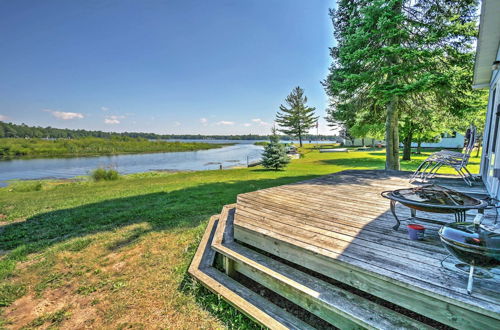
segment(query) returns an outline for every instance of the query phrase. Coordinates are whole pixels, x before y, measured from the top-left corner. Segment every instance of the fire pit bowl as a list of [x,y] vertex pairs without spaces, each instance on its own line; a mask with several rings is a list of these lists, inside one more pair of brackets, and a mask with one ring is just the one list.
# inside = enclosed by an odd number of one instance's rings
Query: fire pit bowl
[[[456,191],[437,185],[432,184],[416,187],[381,192],[381,196],[390,200],[391,211],[397,222],[397,224],[393,227],[396,231],[400,225],[400,220],[397,216],[395,210],[395,206],[397,202],[401,203],[411,209],[411,217],[415,218],[417,210],[434,213],[447,213],[454,214],[456,223],[465,221],[465,212],[472,209],[476,209],[481,213],[488,205],[487,201],[478,199]],[[424,219],[418,218],[419,220],[432,223],[445,224],[445,222],[428,219]]]

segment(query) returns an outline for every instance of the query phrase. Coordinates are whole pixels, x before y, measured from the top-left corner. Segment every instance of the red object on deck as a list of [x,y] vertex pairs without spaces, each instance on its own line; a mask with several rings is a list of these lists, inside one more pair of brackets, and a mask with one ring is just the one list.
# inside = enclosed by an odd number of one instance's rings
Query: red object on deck
[[425,228],[424,226],[416,224],[411,224],[406,227],[416,230],[424,230]]

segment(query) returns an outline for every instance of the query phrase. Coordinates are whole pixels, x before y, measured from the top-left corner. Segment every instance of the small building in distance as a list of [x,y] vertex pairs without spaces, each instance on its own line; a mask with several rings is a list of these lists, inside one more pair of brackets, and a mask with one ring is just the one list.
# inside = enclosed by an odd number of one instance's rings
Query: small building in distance
[[[465,139],[465,135],[455,132],[451,133],[443,133],[438,141],[434,142],[423,142],[421,145],[422,148],[440,148],[453,149],[457,148],[460,149],[464,147]],[[417,147],[417,143],[412,143],[412,147]]]

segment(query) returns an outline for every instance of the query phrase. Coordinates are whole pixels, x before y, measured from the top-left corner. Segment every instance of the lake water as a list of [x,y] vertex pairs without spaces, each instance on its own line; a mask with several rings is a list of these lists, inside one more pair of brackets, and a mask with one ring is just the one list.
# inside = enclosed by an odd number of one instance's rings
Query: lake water
[[199,151],[122,155],[91,157],[53,158],[39,159],[17,159],[0,161],[0,186],[5,186],[7,180],[19,179],[21,180],[51,178],[69,178],[88,174],[97,167],[113,168],[124,174],[143,172],[155,170],[208,170],[219,169],[221,164],[224,168],[239,166],[245,166],[249,163],[256,162],[260,160],[263,147],[254,145],[255,141],[206,140],[189,140],[212,143],[235,143],[234,145],[221,148]]
[[234,145],[215,149],[196,151],[143,154],[135,154],[89,157],[34,159],[20,159],[0,161],[0,182],[4,187],[6,180],[19,179],[68,178],[88,174],[94,169],[100,167],[117,169],[120,173],[125,174],[144,172],[154,170],[205,170],[218,169],[222,163],[223,168],[238,166],[243,166],[247,164],[247,157],[249,162],[259,161],[263,147],[250,144],[243,144],[239,143]]

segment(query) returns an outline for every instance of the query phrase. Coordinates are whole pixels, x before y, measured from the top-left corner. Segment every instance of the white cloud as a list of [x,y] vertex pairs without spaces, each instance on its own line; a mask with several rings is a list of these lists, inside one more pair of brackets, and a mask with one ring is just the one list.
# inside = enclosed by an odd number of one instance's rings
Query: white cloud
[[103,106],[100,108],[103,112],[106,112],[110,109],[107,107]]
[[215,124],[220,125],[234,125],[235,123],[236,122],[228,121],[220,121]]
[[250,123],[244,123],[243,126],[245,127],[249,127],[253,125]]
[[174,124],[174,126],[181,126],[181,123],[177,121],[175,121]]
[[9,119],[10,118],[4,115],[1,115],[0,113],[0,121],[5,121]]
[[122,121],[119,120],[125,118],[124,116],[120,116],[112,115],[110,116],[106,116],[105,120],[104,118],[104,123],[107,124],[118,124]]
[[200,118],[200,122],[203,126],[207,126],[208,124],[208,119],[206,118]]
[[271,124],[264,121],[259,118],[255,118],[257,119],[252,119],[252,122],[254,122],[259,125],[262,126],[271,126]]
[[66,112],[59,111],[47,109],[43,110],[50,113],[53,115],[53,116],[59,119],[64,120],[83,119],[84,117],[84,115],[82,113]]

